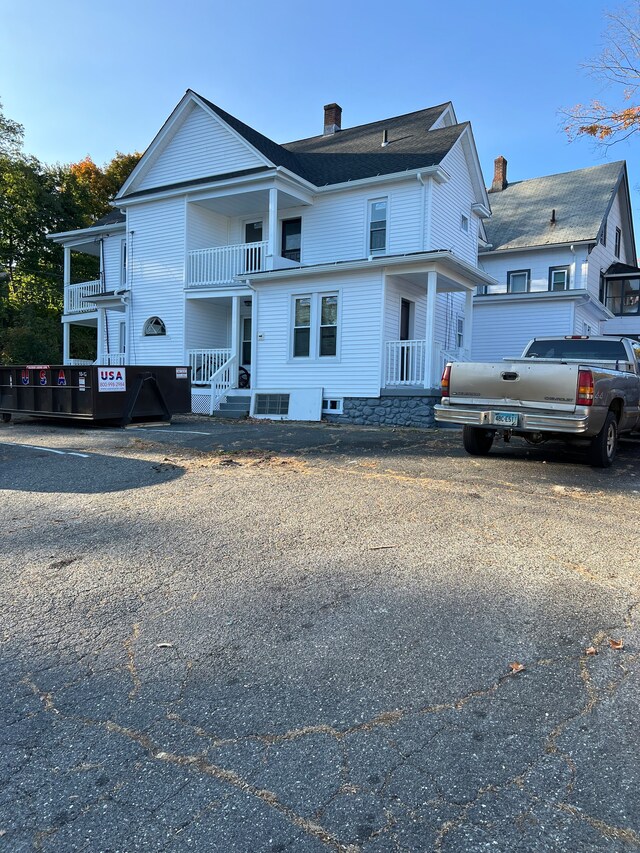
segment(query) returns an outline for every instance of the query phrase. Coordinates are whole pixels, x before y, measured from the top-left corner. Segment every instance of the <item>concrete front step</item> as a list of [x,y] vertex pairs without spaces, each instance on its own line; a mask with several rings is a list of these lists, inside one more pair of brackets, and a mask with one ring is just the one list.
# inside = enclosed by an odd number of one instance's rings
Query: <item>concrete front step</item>
[[221,402],[219,410],[214,411],[214,416],[222,418],[240,419],[248,416],[250,408],[250,396],[230,396],[225,401]]

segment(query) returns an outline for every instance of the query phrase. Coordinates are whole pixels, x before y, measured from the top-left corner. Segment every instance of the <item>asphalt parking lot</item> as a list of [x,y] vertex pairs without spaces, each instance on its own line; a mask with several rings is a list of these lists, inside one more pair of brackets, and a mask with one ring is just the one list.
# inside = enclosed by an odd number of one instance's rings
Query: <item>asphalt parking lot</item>
[[111,853],[186,851],[398,853],[402,851],[628,851],[640,849],[639,535],[640,445],[625,441],[611,470],[593,470],[563,445],[531,449],[515,445],[480,460],[463,454],[459,432],[212,421],[184,416],[169,426],[118,431],[23,420],[0,426],[0,641],[0,850]]

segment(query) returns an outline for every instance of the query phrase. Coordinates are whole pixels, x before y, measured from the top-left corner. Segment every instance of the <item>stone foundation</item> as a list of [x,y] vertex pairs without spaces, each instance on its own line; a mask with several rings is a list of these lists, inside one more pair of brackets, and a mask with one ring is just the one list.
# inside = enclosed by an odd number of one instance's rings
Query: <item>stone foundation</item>
[[435,393],[417,394],[409,394],[397,392],[383,392],[379,398],[343,398],[343,414],[325,414],[323,419],[335,423],[346,423],[362,425],[381,425],[419,427],[432,427],[436,425],[433,410],[433,406],[440,401],[440,395]]

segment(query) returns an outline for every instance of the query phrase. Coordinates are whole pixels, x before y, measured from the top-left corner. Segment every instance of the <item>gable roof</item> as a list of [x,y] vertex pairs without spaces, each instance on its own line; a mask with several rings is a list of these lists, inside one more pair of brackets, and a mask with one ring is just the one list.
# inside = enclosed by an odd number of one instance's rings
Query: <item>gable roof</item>
[[[337,131],[333,134],[316,136],[280,145],[239,120],[212,102],[192,90],[188,91],[172,115],[189,100],[199,101],[275,167],[282,167],[318,187],[341,183],[438,165],[467,128],[468,122],[430,129],[445,113],[452,115],[451,102],[399,116]],[[118,195],[118,200],[142,194],[135,186],[135,176],[143,170],[147,154],[160,138],[159,133]],[[212,175],[198,179],[198,183],[211,182],[226,179],[230,175]],[[171,188],[163,186],[143,191],[147,194]],[[382,146],[382,133],[387,130],[387,144]]]
[[[579,242],[595,242],[621,182],[626,177],[626,166],[623,160],[592,167],[511,183],[504,190],[490,193],[492,216],[485,224],[489,246],[481,252]],[[555,209],[555,225],[550,222]]]

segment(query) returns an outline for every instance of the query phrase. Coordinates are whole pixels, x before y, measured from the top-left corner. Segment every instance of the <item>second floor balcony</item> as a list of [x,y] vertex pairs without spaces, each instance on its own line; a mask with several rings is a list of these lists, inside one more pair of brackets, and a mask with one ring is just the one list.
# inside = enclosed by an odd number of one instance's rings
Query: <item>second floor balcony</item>
[[193,250],[188,253],[187,287],[207,287],[233,284],[236,276],[267,270],[267,261],[268,241],[246,243]]

